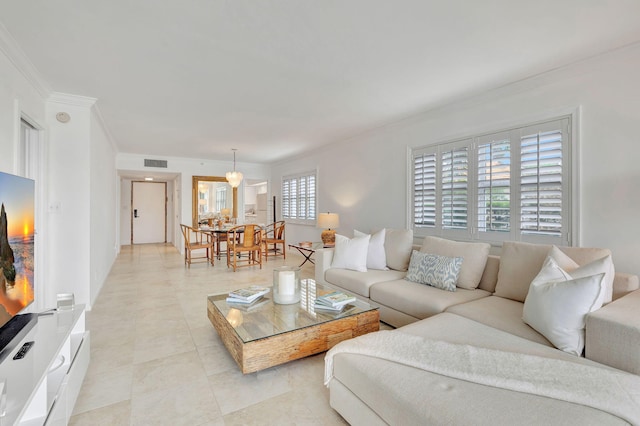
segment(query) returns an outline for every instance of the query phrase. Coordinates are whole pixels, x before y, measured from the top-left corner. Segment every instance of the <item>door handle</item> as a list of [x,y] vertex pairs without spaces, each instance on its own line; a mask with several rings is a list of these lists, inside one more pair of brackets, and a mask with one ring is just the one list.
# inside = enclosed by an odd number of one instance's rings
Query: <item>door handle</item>
[[138,218],[138,210],[136,209],[134,209],[134,218]]

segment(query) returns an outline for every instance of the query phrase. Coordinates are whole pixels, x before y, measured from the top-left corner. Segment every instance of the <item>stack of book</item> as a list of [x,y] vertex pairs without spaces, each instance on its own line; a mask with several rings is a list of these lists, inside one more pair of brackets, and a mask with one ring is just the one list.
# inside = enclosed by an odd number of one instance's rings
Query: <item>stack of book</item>
[[357,300],[354,296],[339,291],[336,291],[317,297],[314,304],[314,309],[320,311],[322,310],[332,312],[341,312],[345,306]]
[[231,291],[226,299],[228,303],[244,305],[249,305],[259,300],[266,294],[271,290],[267,287],[255,286],[251,286],[249,287]]

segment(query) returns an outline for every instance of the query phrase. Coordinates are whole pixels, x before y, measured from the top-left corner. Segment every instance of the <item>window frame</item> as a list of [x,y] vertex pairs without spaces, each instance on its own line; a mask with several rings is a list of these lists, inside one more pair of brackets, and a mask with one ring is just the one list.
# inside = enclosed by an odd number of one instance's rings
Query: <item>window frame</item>
[[[578,204],[577,189],[578,181],[576,112],[559,115],[519,125],[514,125],[502,130],[480,132],[445,142],[408,148],[408,223],[417,238],[429,235],[459,240],[487,242],[499,246],[505,240],[562,245],[577,244],[578,226],[577,208]],[[520,205],[521,201],[520,180],[520,151],[523,138],[526,132],[537,128],[544,129],[558,124],[562,125],[562,159],[561,232],[559,236],[529,234],[520,230]],[[480,166],[478,162],[479,147],[493,136],[506,135],[510,138],[509,214],[510,231],[479,231],[479,207],[478,203],[480,183],[478,173]],[[445,229],[440,215],[442,196],[440,190],[442,179],[442,160],[441,153],[452,147],[469,146],[468,170],[467,229]],[[434,227],[416,224],[416,218],[425,216],[416,215],[416,211],[421,212],[420,208],[416,209],[416,181],[415,177],[416,157],[422,156],[436,154],[436,175],[435,184],[437,189],[435,206],[436,216]]]
[[[283,176],[281,183],[281,207],[280,211],[282,219],[289,223],[309,225],[315,225],[317,220],[317,201],[318,187],[317,170],[312,170]],[[287,191],[284,185],[290,184],[294,181],[296,182],[296,196],[292,198],[296,200],[296,207],[299,206],[299,201],[302,195],[300,183],[306,180],[313,180],[312,187],[308,184],[304,185],[305,192],[312,192],[312,194],[303,198],[307,200],[304,211],[308,212],[301,218],[297,210],[295,216],[291,216],[290,210],[292,205],[291,196],[287,196]]]

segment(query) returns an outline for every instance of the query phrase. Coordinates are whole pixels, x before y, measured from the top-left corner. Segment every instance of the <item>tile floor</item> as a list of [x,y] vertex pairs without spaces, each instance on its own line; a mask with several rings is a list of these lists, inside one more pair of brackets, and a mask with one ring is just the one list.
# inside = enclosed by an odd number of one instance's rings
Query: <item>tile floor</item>
[[[214,267],[203,263],[185,267],[181,256],[173,246],[162,244],[123,246],[91,312],[87,312],[87,325],[91,332],[91,361],[70,425],[242,425],[261,424],[342,425],[347,423],[329,407],[327,390],[323,385],[324,353],[248,375],[242,375],[207,318],[206,311],[206,295],[216,293],[223,293],[250,283],[264,283],[272,280],[272,268],[283,265],[297,265],[304,259],[294,251],[288,251],[286,262],[281,257],[264,262],[262,271],[257,267],[243,268],[234,273],[227,269],[224,256]],[[313,278],[313,265],[307,262],[302,271],[302,278]]]

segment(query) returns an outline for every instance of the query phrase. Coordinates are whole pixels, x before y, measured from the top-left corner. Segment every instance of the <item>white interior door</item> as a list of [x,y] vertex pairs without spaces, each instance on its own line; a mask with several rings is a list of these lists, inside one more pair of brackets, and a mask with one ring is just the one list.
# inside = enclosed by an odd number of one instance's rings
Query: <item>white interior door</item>
[[162,182],[132,182],[132,244],[157,243],[162,243],[166,242],[166,183]]

